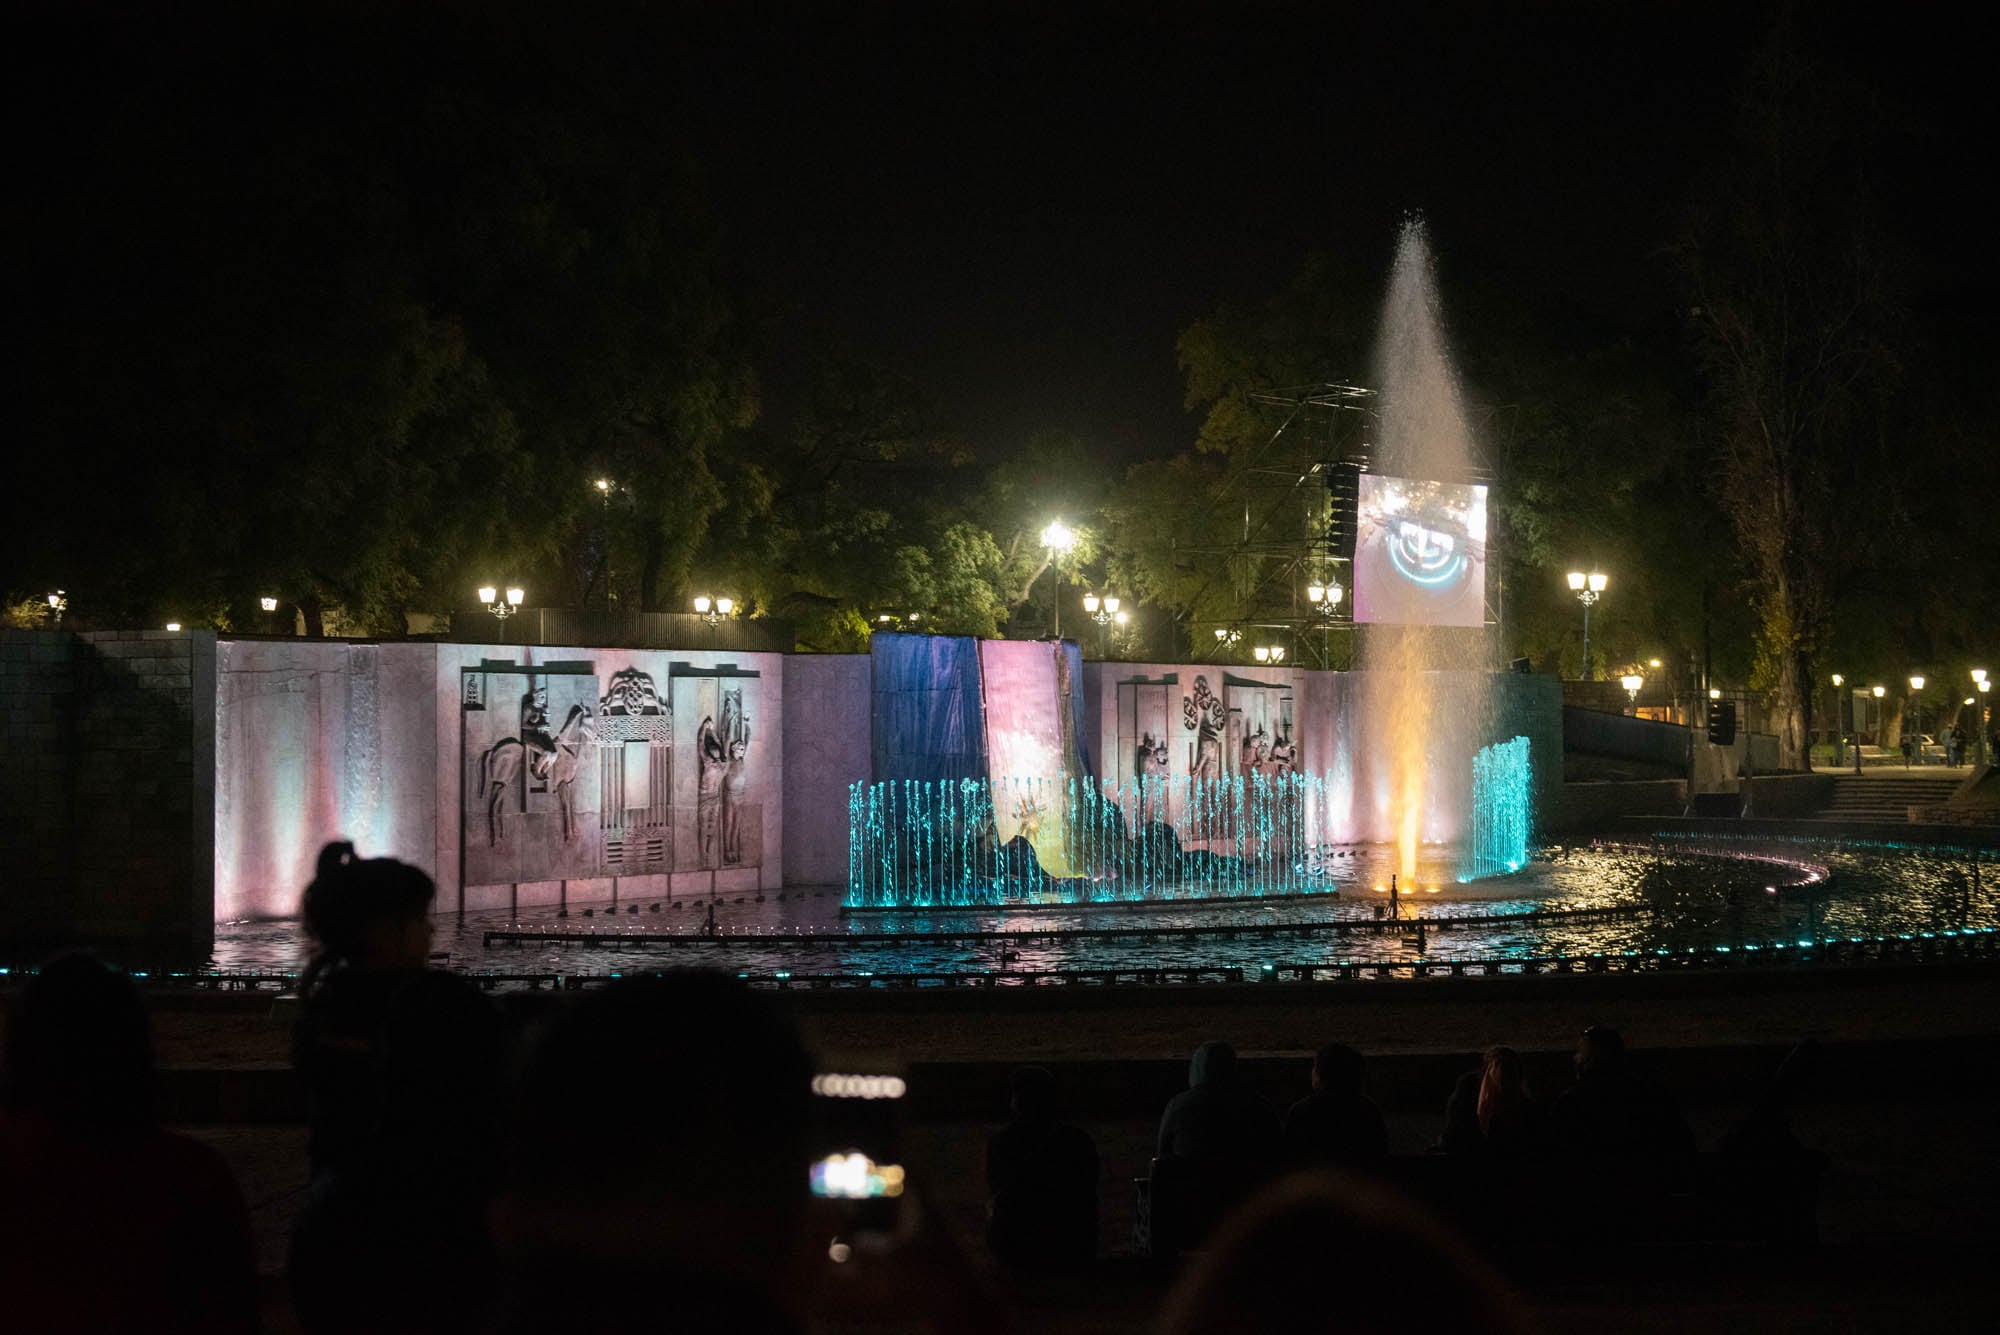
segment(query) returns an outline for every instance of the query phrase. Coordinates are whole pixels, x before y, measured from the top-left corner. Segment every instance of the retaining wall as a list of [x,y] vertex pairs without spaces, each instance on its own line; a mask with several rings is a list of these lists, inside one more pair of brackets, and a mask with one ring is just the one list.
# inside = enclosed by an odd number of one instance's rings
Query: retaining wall
[[0,760],[0,946],[10,960],[30,959],[66,946],[88,944],[126,962],[168,964],[205,960],[213,939],[213,851],[215,635],[207,631],[43,632],[0,629],[0,713],[6,724]]

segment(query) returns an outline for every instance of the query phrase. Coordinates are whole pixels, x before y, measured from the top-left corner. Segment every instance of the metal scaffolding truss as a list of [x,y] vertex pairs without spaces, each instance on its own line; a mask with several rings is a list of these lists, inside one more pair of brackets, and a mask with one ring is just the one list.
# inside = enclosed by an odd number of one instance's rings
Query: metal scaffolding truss
[[1212,559],[1210,581],[1227,578],[1241,589],[1239,613],[1227,622],[1195,622],[1188,627],[1198,656],[1235,658],[1243,641],[1281,644],[1291,660],[1329,667],[1351,641],[1352,622],[1345,602],[1329,617],[1305,599],[1305,587],[1312,582],[1350,587],[1354,482],[1369,466],[1375,417],[1376,391],[1349,383],[1326,383],[1252,393],[1251,401],[1272,411],[1278,422],[1271,435],[1232,474],[1215,501],[1242,508],[1241,537],[1229,544],[1182,547],[1182,554]]

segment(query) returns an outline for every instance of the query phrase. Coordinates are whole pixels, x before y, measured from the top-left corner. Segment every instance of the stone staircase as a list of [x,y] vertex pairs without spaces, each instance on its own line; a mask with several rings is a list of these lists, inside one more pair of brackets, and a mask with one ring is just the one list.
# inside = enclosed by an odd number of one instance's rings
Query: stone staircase
[[1939,777],[1913,777],[1835,776],[1830,803],[1816,815],[1815,819],[1856,823],[1896,823],[1908,821],[1910,807],[1942,805],[1964,781],[1966,769],[1947,770]]

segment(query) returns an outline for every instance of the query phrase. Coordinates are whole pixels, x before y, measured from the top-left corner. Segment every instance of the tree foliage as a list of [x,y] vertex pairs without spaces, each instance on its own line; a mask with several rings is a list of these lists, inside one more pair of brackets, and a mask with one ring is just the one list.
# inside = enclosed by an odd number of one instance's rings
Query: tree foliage
[[1809,61],[1782,25],[1749,73],[1733,138],[1713,188],[1697,204],[1681,251],[1711,406],[1717,492],[1744,560],[1758,622],[1755,684],[1773,692],[1783,764],[1806,765],[1814,698],[1814,666],[1830,624],[1832,591],[1844,574],[1869,560],[1873,542],[1855,518],[1871,511],[1884,477],[1893,471],[1887,406],[1901,379],[1894,273],[1876,211],[1875,117],[1864,94]]
[[[622,482],[628,572],[646,606],[678,597],[711,519],[729,500],[712,457],[728,433],[754,419],[758,398],[697,176],[656,111],[565,71],[536,34],[474,9],[310,5],[244,9],[213,27],[79,8],[40,14],[41,83],[24,91],[80,116],[72,137],[98,146],[84,165],[50,142],[38,192],[16,210],[26,244],[45,261],[25,277],[22,306],[41,316],[21,417],[32,488],[53,502],[10,536],[9,579],[66,583],[82,618],[242,622],[258,596],[276,595],[318,617],[332,604],[366,627],[401,633],[407,611],[450,611],[481,581],[529,580],[543,600],[562,601],[581,528],[605,526],[588,479],[604,470]],[[87,485],[64,473],[79,456],[107,461]]]

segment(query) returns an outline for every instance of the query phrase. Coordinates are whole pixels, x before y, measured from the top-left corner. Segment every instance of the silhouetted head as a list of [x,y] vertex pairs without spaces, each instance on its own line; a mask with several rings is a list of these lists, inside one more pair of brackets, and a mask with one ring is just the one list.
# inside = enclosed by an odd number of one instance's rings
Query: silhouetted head
[[[1368,1183],[1331,1172],[1290,1176],[1255,1197],[1221,1229],[1167,1297],[1157,1329],[1160,1335],[1263,1335],[1267,1332],[1339,1331],[1397,1335],[1422,1327],[1469,1335],[1526,1330],[1518,1302],[1496,1274],[1462,1241],[1413,1205]],[[1326,1265],[1333,1256],[1347,1272],[1367,1276],[1367,1283],[1342,1286],[1337,1296],[1328,1291]]]
[[1200,1045],[1191,1056],[1189,1080],[1190,1087],[1207,1085],[1222,1086],[1232,1083],[1237,1075],[1237,1054],[1232,1044],[1225,1040],[1210,1040]]
[[809,1186],[810,1061],[792,1027],[743,984],[719,974],[688,972],[615,982],[559,1014],[532,1049],[517,1079],[498,1232],[503,1251],[518,1263],[623,1276],[681,1276],[736,1290],[767,1290],[791,1261]]
[[315,948],[300,987],[308,992],[329,968],[354,967],[371,970],[421,969],[427,961],[432,936],[429,912],[436,890],[431,878],[421,870],[393,858],[360,859],[351,843],[340,841],[327,844],[319,855],[315,878],[305,890],[301,917]]
[[1038,1066],[1022,1066],[1015,1069],[1012,1076],[1010,1106],[1015,1117],[1024,1120],[1038,1120],[1053,1117],[1055,1108],[1056,1088],[1053,1076],[1046,1068]]
[[1625,1045],[1618,1030],[1602,1025],[1592,1025],[1583,1032],[1575,1056],[1575,1067],[1579,1077],[1622,1073],[1625,1063]]
[[1315,1054],[1312,1071],[1312,1085],[1316,1089],[1342,1094],[1359,1095],[1361,1091],[1363,1059],[1359,1052],[1346,1044],[1330,1043],[1321,1047]]
[[21,992],[7,1020],[6,1091],[10,1104],[38,1112],[68,1127],[83,1129],[142,1125],[152,1121],[153,1066],[147,1013],[140,992],[126,975],[85,954],[68,954],[47,962]]
[[1486,1050],[1483,1058],[1475,1113],[1482,1133],[1489,1132],[1493,1122],[1498,1116],[1520,1106],[1528,1098],[1524,1065],[1518,1053],[1509,1046],[1494,1046]]

